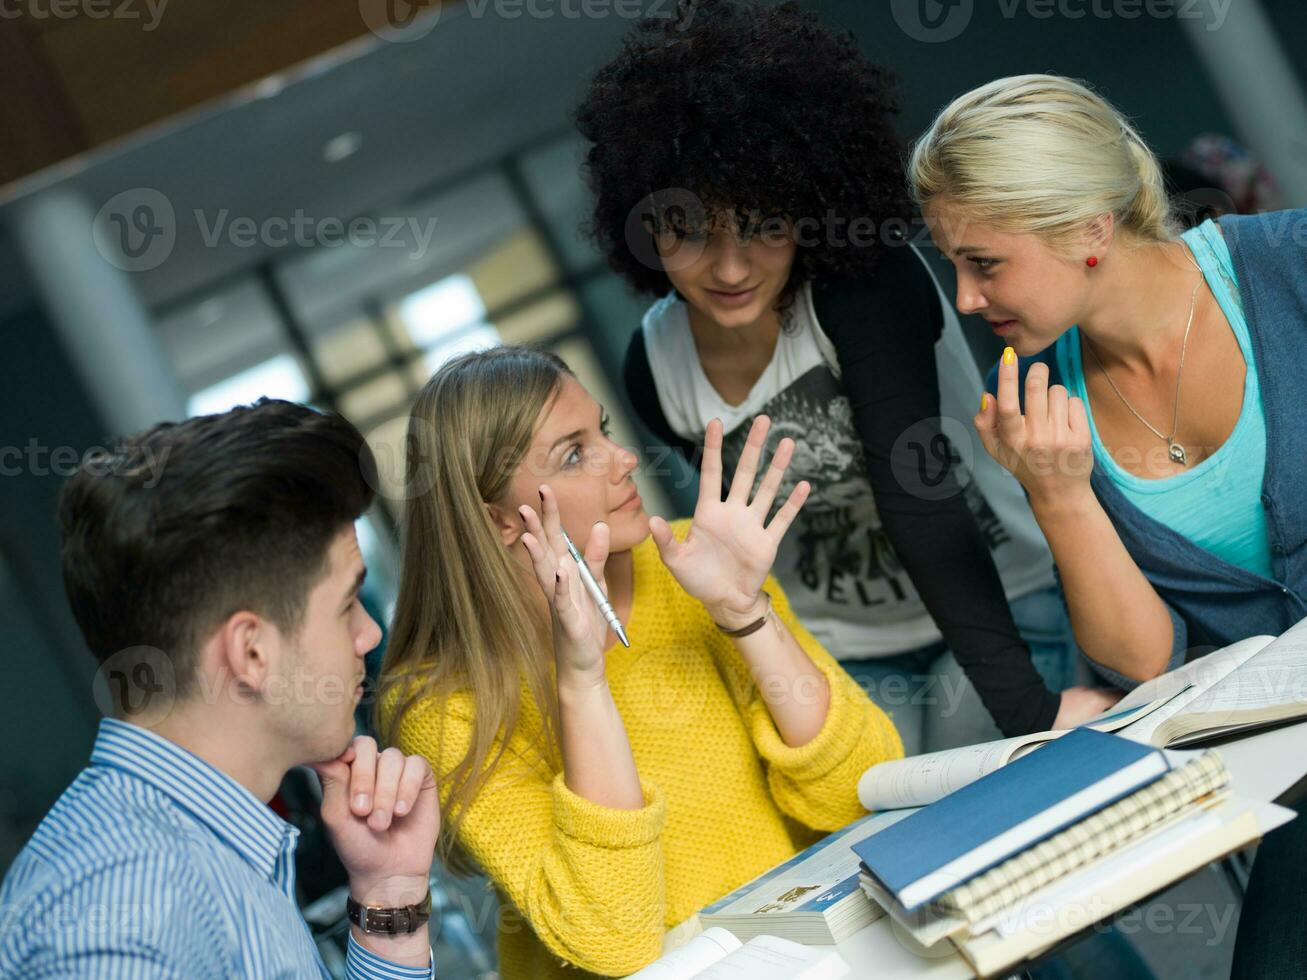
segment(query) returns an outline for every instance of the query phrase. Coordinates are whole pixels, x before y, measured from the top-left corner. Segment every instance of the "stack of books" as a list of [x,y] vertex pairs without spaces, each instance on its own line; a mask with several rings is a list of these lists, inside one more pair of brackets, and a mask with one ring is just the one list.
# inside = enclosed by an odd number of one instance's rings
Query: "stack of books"
[[1004,974],[1075,934],[1166,887],[1187,874],[1244,847],[1293,817],[1293,812],[1274,805],[1237,799],[1229,793],[1229,776],[1217,752],[1169,752],[1092,728],[1079,728],[921,808],[897,812],[897,821],[850,845],[860,861],[859,887],[924,948],[951,943],[982,978]]
[[844,975],[849,968],[832,947],[888,914],[897,932],[924,947],[955,948],[981,977],[1006,975],[1066,939],[1168,887],[1195,870],[1253,843],[1295,815],[1283,807],[1234,797],[1219,752],[1174,751],[1174,747],[1307,717],[1307,624],[1306,619],[1278,638],[1259,635],[1214,652],[1139,687],[1106,713],[1075,730],[1045,732],[882,763],[863,773],[856,792],[870,814],[704,908],[687,926],[707,931],[638,974],[641,980],[691,980],[746,976],[753,980],[821,980]]

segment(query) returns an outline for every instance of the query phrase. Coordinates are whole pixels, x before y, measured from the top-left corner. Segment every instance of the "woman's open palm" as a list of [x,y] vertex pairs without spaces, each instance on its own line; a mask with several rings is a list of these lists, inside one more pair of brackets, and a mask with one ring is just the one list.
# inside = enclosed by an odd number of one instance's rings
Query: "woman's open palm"
[[779,545],[809,495],[810,483],[800,481],[769,524],[765,523],[794,451],[793,439],[782,439],[753,498],[749,501],[770,426],[769,417],[759,415],[753,422],[726,499],[721,498],[723,423],[714,418],[706,428],[699,494],[692,522],[684,542],[676,540],[666,520],[651,518],[651,530],[663,562],[685,591],[699,600],[723,623],[751,615],[758,607],[761,588],[774,563]]

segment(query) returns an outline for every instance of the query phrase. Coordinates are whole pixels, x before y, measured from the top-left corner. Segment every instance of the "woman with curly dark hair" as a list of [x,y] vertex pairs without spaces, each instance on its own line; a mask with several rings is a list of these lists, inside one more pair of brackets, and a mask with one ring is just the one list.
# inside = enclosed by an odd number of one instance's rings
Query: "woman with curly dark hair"
[[1047,547],[1016,482],[984,453],[972,453],[975,468],[957,465],[972,447],[967,424],[982,396],[982,380],[957,321],[919,252],[906,241],[911,219],[889,76],[860,55],[851,36],[828,32],[794,3],[757,7],[720,0],[703,0],[674,19],[645,19],[626,37],[622,53],[598,73],[575,119],[589,147],[585,172],[595,198],[591,234],[615,270],[638,292],[658,296],[626,352],[625,381],[634,408],[658,437],[693,458],[713,417],[724,420],[727,472],[741,455],[752,418],[764,413],[798,445],[786,479],[812,483],[812,495],[779,557],[775,571],[803,622],[894,718],[908,753],[998,737],[1076,724],[1109,707],[1118,694],[1070,685],[1076,665],[1075,649]]

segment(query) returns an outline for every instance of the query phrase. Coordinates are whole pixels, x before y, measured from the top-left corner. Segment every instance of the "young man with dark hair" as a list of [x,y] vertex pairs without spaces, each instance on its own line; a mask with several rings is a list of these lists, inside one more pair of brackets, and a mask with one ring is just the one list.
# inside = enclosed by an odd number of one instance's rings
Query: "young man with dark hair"
[[[323,785],[322,820],[349,875],[351,928],[346,971],[351,978],[431,978],[429,872],[440,821],[436,784],[425,761],[354,736],[354,708],[362,692],[363,657],[378,643],[381,631],[357,599],[365,571],[353,525],[372,500],[376,463],[358,431],[338,415],[267,399],[226,413],[157,426],[85,461],[63,490],[59,506],[63,569],[70,605],[115,700],[115,716],[102,720],[89,765],[62,795],[10,869],[0,892],[0,977],[230,978],[327,976],[295,901],[294,854],[297,832],[266,807],[288,769],[311,763]],[[164,458],[161,477],[145,462]]]

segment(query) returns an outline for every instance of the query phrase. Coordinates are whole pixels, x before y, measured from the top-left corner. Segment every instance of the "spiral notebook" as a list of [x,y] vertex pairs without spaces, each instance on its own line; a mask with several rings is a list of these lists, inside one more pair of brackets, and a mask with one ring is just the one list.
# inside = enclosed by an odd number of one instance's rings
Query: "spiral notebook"
[[940,897],[938,904],[943,910],[963,916],[970,923],[976,923],[1008,906],[1021,897],[1176,818],[1200,800],[1226,788],[1230,777],[1218,752],[1205,752],[1158,780]]

